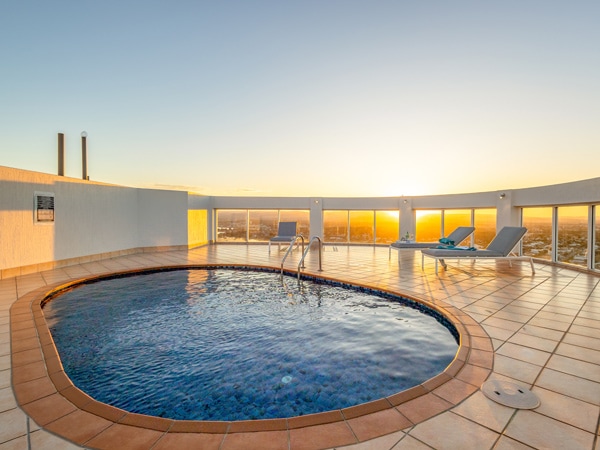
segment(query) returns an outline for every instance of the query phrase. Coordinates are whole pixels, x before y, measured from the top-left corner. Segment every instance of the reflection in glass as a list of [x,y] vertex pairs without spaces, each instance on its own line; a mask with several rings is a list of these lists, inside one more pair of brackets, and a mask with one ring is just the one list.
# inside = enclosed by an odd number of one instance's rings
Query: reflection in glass
[[588,221],[588,206],[564,206],[557,209],[558,224],[557,261],[563,263],[567,263],[587,267]]
[[217,242],[246,242],[247,234],[247,226],[248,210],[217,210]]
[[374,211],[349,211],[350,233],[350,243],[367,243],[372,244],[374,241]]
[[340,211],[334,210],[323,211],[323,236],[324,242],[339,243],[348,243],[348,211],[344,210]]
[[526,227],[528,231],[523,240],[523,255],[546,260],[552,260],[552,217],[553,207],[532,207],[532,208],[522,208],[522,226]]
[[[442,236],[442,217],[441,210],[421,210],[416,212],[416,236],[415,238],[417,242],[434,242],[439,240]],[[402,235],[404,235],[408,230],[402,230]]]
[[297,222],[297,229],[298,233],[302,233],[307,240],[310,231],[309,216],[309,210],[217,210],[217,242],[268,242],[269,239],[277,234],[278,226],[278,221],[284,221]]
[[310,239],[310,214],[308,210],[279,210],[279,220],[282,222],[297,222],[297,234],[301,234],[306,240]]
[[399,239],[399,211],[375,211],[375,224],[376,235],[375,242],[378,244],[389,244]]
[[492,208],[487,209],[474,209],[474,225],[475,229],[474,236],[474,245],[479,248],[486,248],[495,236],[496,234],[496,218],[497,214],[496,209]]
[[[466,210],[445,210],[443,215],[444,219],[444,224],[443,231],[444,236],[447,236],[458,227],[463,226],[471,226],[471,210],[470,209]],[[461,245],[471,246],[471,237],[470,237],[463,241]],[[457,245],[460,243],[454,243]]]
[[269,239],[277,234],[278,226],[278,210],[250,210],[248,216],[248,240],[251,242],[267,242]]
[[[462,209],[460,210],[444,210],[444,235],[446,236],[460,226],[471,226],[471,209]],[[465,240],[465,245],[467,242]]]
[[362,210],[347,211],[347,210],[328,210],[323,212],[324,242],[350,243],[371,244],[375,243],[380,244],[388,244],[398,239],[399,216],[399,211],[384,211]]
[[594,220],[595,226],[594,231],[594,241],[593,245],[594,251],[594,261],[593,268],[600,271],[600,242],[599,244],[600,238],[600,205],[595,205],[594,208],[595,213],[594,216]]

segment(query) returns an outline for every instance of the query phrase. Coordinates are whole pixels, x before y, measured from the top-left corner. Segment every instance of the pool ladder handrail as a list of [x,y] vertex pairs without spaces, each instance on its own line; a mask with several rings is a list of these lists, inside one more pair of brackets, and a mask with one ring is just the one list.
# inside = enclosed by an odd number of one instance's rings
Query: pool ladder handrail
[[310,240],[305,251],[304,251],[302,256],[299,262],[297,272],[298,276],[298,280],[300,280],[301,273],[301,269],[305,268],[304,264],[304,260],[310,249],[312,244],[315,240],[318,241],[318,253],[319,271],[322,271],[322,239],[318,236],[313,236]]
[[284,263],[286,259],[293,249],[298,239],[301,239],[302,251],[303,254],[304,252],[304,236],[301,234],[297,234],[299,235],[294,236],[294,238],[291,242],[281,262],[281,274],[283,274]]

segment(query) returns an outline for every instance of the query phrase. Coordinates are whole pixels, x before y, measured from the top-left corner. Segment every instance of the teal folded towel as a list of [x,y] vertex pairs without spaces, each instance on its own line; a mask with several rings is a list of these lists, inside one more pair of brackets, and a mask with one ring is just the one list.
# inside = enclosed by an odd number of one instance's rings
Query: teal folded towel
[[443,244],[451,246],[454,246],[454,241],[451,240],[447,238],[440,238],[439,241],[442,245]]
[[435,248],[439,249],[458,250],[474,251],[477,249],[474,247],[459,246],[449,245],[439,245]]

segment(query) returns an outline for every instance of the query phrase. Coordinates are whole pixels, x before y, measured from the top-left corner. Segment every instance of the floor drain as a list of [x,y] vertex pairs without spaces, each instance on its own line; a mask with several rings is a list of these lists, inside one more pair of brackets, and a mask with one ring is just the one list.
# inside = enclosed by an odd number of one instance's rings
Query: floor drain
[[494,380],[488,380],[482,384],[482,391],[486,397],[496,402],[506,406],[518,409],[532,409],[537,408],[540,404],[538,397],[531,391],[515,383],[506,381]]

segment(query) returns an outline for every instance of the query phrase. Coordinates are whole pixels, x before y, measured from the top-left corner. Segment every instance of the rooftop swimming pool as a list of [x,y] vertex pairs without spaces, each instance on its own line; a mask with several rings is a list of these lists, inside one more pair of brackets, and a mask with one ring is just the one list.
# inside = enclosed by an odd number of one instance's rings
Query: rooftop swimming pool
[[133,412],[182,420],[219,420],[226,421],[290,417],[343,408],[385,397],[416,385],[442,372],[453,359],[458,348],[456,331],[441,315],[417,303],[397,296],[319,280],[297,282],[295,278],[267,271],[203,268],[180,270],[166,270],[106,279],[80,285],[53,297],[44,307],[44,312],[66,372],[75,385],[99,401]]

